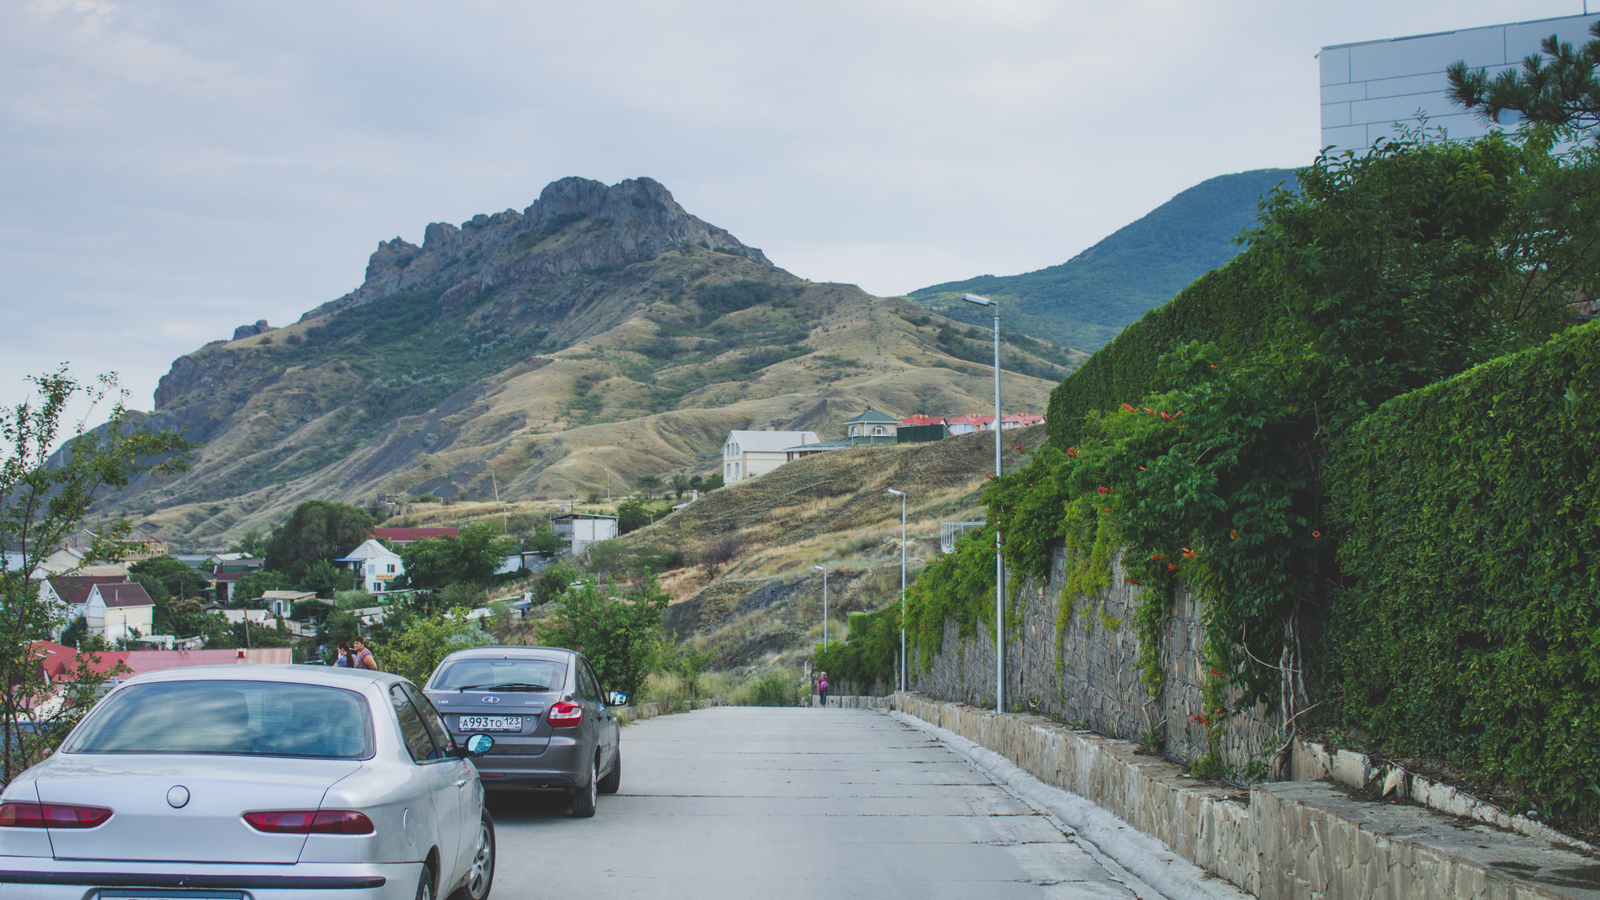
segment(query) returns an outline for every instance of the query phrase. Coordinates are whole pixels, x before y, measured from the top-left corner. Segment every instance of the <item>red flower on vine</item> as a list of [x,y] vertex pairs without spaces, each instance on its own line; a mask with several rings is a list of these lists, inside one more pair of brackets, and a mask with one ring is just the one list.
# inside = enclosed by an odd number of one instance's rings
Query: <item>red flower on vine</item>
[[1159,553],[1152,553],[1150,559],[1153,561],[1165,561],[1165,557]]
[[1183,558],[1192,560],[1197,558],[1196,552],[1186,547],[1183,550]]
[[1160,414],[1162,418],[1169,421],[1173,420],[1173,416],[1163,411]]
[[1016,445],[1013,450],[1020,451],[1023,449],[1022,445]]
[[1221,672],[1214,668],[1210,669],[1210,674],[1214,677],[1219,678],[1223,677]]
[[1146,471],[1146,467],[1142,466],[1138,467],[1140,471]]
[[1135,408],[1125,402],[1122,405],[1122,409],[1125,411],[1135,411]]
[[1176,571],[1178,567],[1176,564],[1170,564],[1169,562],[1168,569],[1169,572]]
[[1076,449],[1069,447],[1065,453],[1070,457],[1077,457],[1078,453]]
[[1127,579],[1127,584],[1134,586],[1142,586],[1142,582],[1136,579],[1131,578]]
[[1098,489],[1098,493],[1103,495],[1111,492],[1110,488],[1101,485]]
[[1320,531],[1313,531],[1311,536],[1315,539],[1320,539],[1321,536]]

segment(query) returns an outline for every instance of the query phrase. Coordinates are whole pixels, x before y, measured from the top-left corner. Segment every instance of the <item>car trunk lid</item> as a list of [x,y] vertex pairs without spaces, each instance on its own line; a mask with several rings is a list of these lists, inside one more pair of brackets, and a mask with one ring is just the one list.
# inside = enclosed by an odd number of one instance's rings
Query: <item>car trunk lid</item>
[[241,862],[290,864],[296,862],[307,836],[299,834],[267,834],[255,830],[242,819],[246,812],[265,810],[317,810],[329,787],[361,768],[359,761],[262,757],[171,755],[59,754],[36,782],[41,803],[72,804],[111,808],[111,819],[93,829],[49,829],[56,859],[182,862]]

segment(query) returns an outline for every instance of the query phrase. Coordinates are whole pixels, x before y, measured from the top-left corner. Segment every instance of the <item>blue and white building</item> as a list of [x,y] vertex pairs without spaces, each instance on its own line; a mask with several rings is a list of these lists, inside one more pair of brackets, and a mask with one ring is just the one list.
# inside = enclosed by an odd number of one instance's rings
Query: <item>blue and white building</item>
[[[1429,128],[1444,127],[1451,138],[1476,138],[1491,130],[1476,114],[1457,107],[1447,97],[1446,67],[1463,59],[1472,69],[1486,68],[1491,76],[1510,68],[1520,68],[1523,58],[1540,52],[1541,41],[1553,34],[1577,47],[1592,39],[1588,29],[1600,14],[1589,14],[1323,47],[1318,56],[1321,76],[1321,145],[1360,152],[1382,138],[1397,136],[1396,122],[1415,124],[1418,111],[1426,112]],[[1514,127],[1515,122],[1502,119],[1502,126]]]

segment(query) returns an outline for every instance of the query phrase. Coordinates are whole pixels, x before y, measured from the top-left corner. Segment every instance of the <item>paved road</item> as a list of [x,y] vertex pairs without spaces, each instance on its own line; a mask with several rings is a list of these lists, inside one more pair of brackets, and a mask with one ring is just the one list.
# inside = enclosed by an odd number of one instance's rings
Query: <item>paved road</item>
[[602,797],[595,819],[568,818],[564,801],[492,797],[500,853],[494,895],[499,900],[530,897],[639,897],[708,900],[826,900],[830,898],[1003,900],[1010,898],[1092,898],[1134,900],[1134,894],[1046,818],[995,785],[939,743],[881,713],[864,710],[718,708],[648,720],[623,729],[624,772],[620,794]]

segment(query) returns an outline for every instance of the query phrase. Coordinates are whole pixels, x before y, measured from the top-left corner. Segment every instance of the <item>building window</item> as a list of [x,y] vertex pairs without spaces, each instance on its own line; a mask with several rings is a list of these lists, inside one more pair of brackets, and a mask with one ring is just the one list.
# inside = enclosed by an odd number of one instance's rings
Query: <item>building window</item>
[[874,436],[880,436],[884,434],[884,430],[882,426],[878,426],[874,428]]
[[396,566],[393,564],[387,564],[387,572],[390,574],[394,574],[396,571]]
[[382,593],[385,589],[385,584],[379,580],[372,583],[372,593]]

